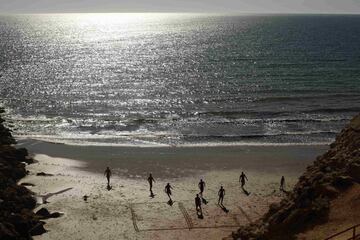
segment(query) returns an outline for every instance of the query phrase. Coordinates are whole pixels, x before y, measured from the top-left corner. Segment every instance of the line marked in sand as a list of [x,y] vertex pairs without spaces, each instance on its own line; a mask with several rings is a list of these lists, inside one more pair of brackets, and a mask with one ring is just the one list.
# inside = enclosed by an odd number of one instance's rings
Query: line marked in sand
[[[165,227],[167,226],[157,228],[157,227],[142,229],[138,226],[136,211],[133,205],[140,205],[145,203],[131,203],[129,206],[131,213],[133,225],[136,232],[141,232],[162,231],[185,230],[202,229],[209,229],[230,228],[237,228],[242,225],[241,224],[236,217],[240,215],[238,214],[234,214],[233,215],[228,217],[232,218],[235,224],[226,225],[226,224],[222,225],[204,226],[195,226],[192,219],[189,214],[184,205],[184,203],[180,202],[178,202],[178,208],[180,211],[182,216],[184,217],[186,224],[187,227]],[[239,207],[242,213],[241,215],[244,215],[247,221],[251,222],[251,219],[249,217],[242,208]],[[157,202],[154,204],[166,204],[166,202]]]
[[237,218],[237,216],[238,215],[234,214],[232,216],[236,224],[240,226],[240,224]]
[[250,223],[252,223],[252,220],[251,219],[246,213],[239,205],[238,207],[239,209],[245,217],[249,222]]
[[179,202],[178,205],[178,206],[184,217],[189,228],[190,231],[192,227],[193,229],[193,224],[191,219],[184,206],[183,203]]
[[138,228],[136,220],[136,216],[134,210],[132,206],[132,204],[130,204],[129,207],[131,212],[133,225],[136,232],[139,232],[139,228]]
[[[176,227],[172,228],[160,228],[142,229],[138,231],[141,232],[145,232],[158,231],[162,231],[179,230],[190,230],[189,228],[183,227]],[[190,229],[212,229],[229,228],[237,228],[241,225],[222,225],[218,226],[203,226],[193,227]]]
[[[167,202],[157,201],[152,201],[150,202],[132,202],[132,205],[137,205],[150,204],[148,203],[153,204],[163,204]],[[190,200],[182,200],[182,202],[193,202]],[[215,198],[208,198],[210,199],[206,199],[209,200],[215,200]]]

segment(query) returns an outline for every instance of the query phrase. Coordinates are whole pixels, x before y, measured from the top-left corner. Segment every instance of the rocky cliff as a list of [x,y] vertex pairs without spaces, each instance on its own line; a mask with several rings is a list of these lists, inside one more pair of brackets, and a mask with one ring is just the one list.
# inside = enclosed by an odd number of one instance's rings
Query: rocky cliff
[[233,238],[242,240],[255,239],[259,240],[272,239],[294,239],[296,234],[310,227],[320,223],[326,222],[329,211],[330,201],[338,196],[355,183],[360,183],[360,113],[344,128],[336,138],[335,142],[330,145],[330,149],[324,154],[316,159],[312,165],[307,167],[307,169],[293,189],[280,203],[271,205],[269,211],[258,222],[242,227],[236,232],[232,234]]
[[[38,216],[34,214],[32,210],[36,207],[36,202],[31,191],[24,187],[16,184],[18,180],[24,177],[27,173],[25,168],[26,164],[30,164],[33,160],[29,157],[26,149],[16,149],[10,145],[16,143],[12,136],[10,130],[3,125],[4,120],[0,117],[0,240],[13,240],[31,239],[31,235],[36,235],[44,232],[43,223]],[[0,109],[0,113],[3,113],[3,109]]]

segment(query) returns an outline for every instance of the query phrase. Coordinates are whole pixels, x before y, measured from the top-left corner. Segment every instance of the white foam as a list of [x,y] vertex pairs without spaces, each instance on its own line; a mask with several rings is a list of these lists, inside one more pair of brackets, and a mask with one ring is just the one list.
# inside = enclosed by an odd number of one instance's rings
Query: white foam
[[22,140],[27,139],[31,139],[44,142],[58,144],[62,144],[76,146],[93,146],[116,147],[139,147],[143,148],[160,147],[176,147],[180,148],[191,147],[216,147],[239,146],[293,146],[315,146],[328,145],[332,142],[315,142],[293,143],[270,143],[248,142],[213,142],[191,143],[169,144],[140,140],[132,140],[132,142],[117,143],[97,142],[92,142],[84,140],[78,139],[55,138],[33,137],[24,137],[20,138],[16,138]]

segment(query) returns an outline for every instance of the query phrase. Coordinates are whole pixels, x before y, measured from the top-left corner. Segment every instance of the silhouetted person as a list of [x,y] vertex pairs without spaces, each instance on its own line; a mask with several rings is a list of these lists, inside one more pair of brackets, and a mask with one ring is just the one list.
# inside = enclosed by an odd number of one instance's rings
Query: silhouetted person
[[165,192],[168,196],[170,201],[172,202],[171,196],[172,194],[171,189],[173,189],[170,184],[171,183],[167,183],[167,185],[165,187]]
[[200,194],[202,197],[204,190],[205,186],[205,182],[201,179],[199,183],[198,182],[198,186],[200,190]]
[[219,199],[218,200],[218,205],[221,205],[219,204],[223,205],[223,201],[225,194],[225,188],[224,190],[223,186],[221,186],[218,192]]
[[148,179],[147,179],[149,183],[149,189],[152,194],[153,181],[154,183],[155,181],[151,173],[150,172]]
[[196,194],[195,201],[196,211],[198,216],[202,216],[201,200],[201,197],[200,199],[199,194]]
[[239,182],[241,183],[241,187],[243,188],[245,184],[245,180],[248,181],[247,177],[246,176],[244,173],[245,172],[242,172],[239,178]]
[[110,169],[111,168],[107,167],[104,173],[105,177],[106,175],[107,181],[107,185],[109,189],[110,186],[110,178],[112,174]]
[[285,188],[284,190],[285,186],[285,180],[284,176],[281,177],[280,186],[280,191],[285,191]]

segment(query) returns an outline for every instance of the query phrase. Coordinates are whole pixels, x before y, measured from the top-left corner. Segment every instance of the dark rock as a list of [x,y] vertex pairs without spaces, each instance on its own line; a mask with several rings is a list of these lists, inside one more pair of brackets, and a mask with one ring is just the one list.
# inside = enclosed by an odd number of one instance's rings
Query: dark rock
[[18,181],[27,174],[25,167],[25,163],[31,163],[32,159],[29,157],[26,149],[17,149],[10,145],[15,143],[15,141],[11,135],[11,131],[2,125],[3,120],[0,116],[0,200],[0,239],[5,240],[9,239],[24,240],[31,239],[30,234],[29,233],[31,228],[34,233],[38,233],[42,232],[40,226],[34,227],[40,223],[39,219],[32,211],[36,205],[36,201],[33,196],[33,193],[25,187],[21,185],[17,185]]
[[340,192],[335,188],[329,184],[324,184],[316,187],[315,191],[321,196],[331,198],[335,198]]
[[36,215],[40,216],[44,218],[49,218],[50,214],[50,213],[46,208],[42,208],[36,212]]
[[27,235],[29,229],[31,224],[28,217],[29,217],[28,214],[25,213],[24,215],[20,213],[14,213],[10,215],[8,219],[9,223],[11,223],[14,227],[17,232],[22,236]]
[[54,212],[50,214],[49,217],[50,218],[57,218],[61,216],[62,214],[58,212]]
[[21,161],[25,162],[26,160],[26,156],[28,156],[28,152],[27,149],[23,148],[18,148],[20,149],[16,149],[15,153],[15,157],[20,161]]
[[46,231],[44,227],[44,222],[40,222],[38,223],[34,226],[34,227],[29,230],[29,234],[32,236],[40,235],[46,232]]
[[0,239],[5,240],[15,240],[19,239],[20,235],[16,232],[14,226],[8,223],[1,223],[0,221]]
[[27,195],[22,197],[22,201],[24,206],[24,208],[31,209],[35,208],[36,204],[36,201],[32,195]]
[[282,223],[282,225],[286,226],[291,228],[292,229],[287,229],[287,231],[291,230],[292,231],[297,230],[297,228],[301,228],[306,220],[307,217],[310,210],[305,208],[306,209],[302,209],[298,208],[299,209],[295,209],[289,213]]
[[354,181],[354,179],[348,176],[340,176],[336,177],[333,181],[333,186],[334,186],[340,189],[346,189],[351,186],[353,185]]
[[360,163],[352,163],[354,164],[350,164],[347,168],[347,174],[352,178],[359,183],[360,183]]
[[41,219],[56,218],[60,217],[62,215],[58,212],[50,213],[46,208],[42,208],[36,212],[36,216],[37,214]]
[[41,173],[37,173],[36,176],[53,176],[53,174],[43,173],[45,172],[39,172]]
[[278,203],[273,203],[269,206],[269,210],[267,214],[267,215],[271,216],[272,215],[280,209],[280,204]]

